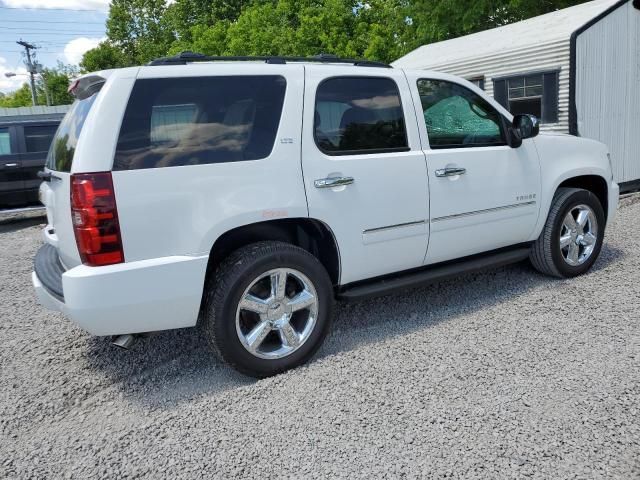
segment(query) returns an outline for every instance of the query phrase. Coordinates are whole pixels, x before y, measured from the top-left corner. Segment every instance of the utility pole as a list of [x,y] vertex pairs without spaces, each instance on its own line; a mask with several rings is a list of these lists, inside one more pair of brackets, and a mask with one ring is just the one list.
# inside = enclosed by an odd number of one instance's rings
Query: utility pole
[[35,81],[34,77],[35,73],[35,65],[32,61],[31,54],[31,50],[35,50],[37,48],[35,46],[27,42],[21,40],[16,42],[18,44],[25,48],[26,56],[26,65],[30,75],[30,82],[33,106],[37,106]]

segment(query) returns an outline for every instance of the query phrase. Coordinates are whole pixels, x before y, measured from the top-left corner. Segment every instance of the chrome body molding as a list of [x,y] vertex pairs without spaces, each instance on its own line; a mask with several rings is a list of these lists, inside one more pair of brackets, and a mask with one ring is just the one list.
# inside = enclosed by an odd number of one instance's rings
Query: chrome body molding
[[428,222],[425,220],[416,221],[404,223],[368,229],[363,231],[363,234],[367,234],[385,231],[400,228],[404,228],[414,226],[423,225]]
[[461,218],[483,214],[518,208],[535,205],[537,201],[530,201],[526,202],[520,203],[503,206],[480,210],[467,212],[445,216],[433,218],[431,219],[431,223],[433,223]]

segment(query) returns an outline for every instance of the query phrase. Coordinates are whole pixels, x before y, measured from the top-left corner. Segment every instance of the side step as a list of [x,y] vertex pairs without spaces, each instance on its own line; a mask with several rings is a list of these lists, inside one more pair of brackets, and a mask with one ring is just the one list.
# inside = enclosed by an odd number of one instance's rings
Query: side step
[[518,262],[528,258],[530,251],[529,246],[519,246],[518,248],[507,250],[502,250],[474,256],[459,260],[426,267],[419,270],[412,270],[402,274],[360,282],[345,286],[343,290],[338,293],[338,298],[348,301],[354,301],[387,294],[397,291],[433,283],[468,273],[480,271],[493,267],[494,268]]

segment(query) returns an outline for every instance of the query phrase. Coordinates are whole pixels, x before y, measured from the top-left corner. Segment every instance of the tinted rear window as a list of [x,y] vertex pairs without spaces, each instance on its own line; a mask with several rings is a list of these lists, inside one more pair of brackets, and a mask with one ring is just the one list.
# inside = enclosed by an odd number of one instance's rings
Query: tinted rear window
[[320,84],[317,90],[315,111],[314,132],[316,143],[321,150],[330,155],[358,154],[401,151],[408,150],[404,119],[398,88],[394,81],[388,78],[366,77],[339,77],[326,80]]
[[122,124],[114,161],[113,170],[139,169],[204,164],[264,159],[269,156],[273,148],[281,115],[286,87],[286,80],[280,76],[234,76],[230,77],[207,77],[148,79],[136,80]]
[[46,165],[47,169],[64,172],[70,172],[73,159],[78,140],[88,114],[96,98],[97,93],[89,97],[82,100],[76,100],[58,128],[49,149]]
[[57,125],[45,125],[41,126],[28,126],[24,127],[24,133],[26,148],[26,152],[32,153],[33,152],[47,152],[49,149],[57,129]]

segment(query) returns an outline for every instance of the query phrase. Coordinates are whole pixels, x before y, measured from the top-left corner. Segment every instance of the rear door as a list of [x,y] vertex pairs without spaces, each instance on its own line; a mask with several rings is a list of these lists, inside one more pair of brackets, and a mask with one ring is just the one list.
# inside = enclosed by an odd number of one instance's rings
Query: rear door
[[48,122],[41,124],[34,124],[24,125],[21,130],[19,137],[22,145],[20,159],[25,191],[26,200],[29,202],[34,202],[38,200],[38,189],[41,181],[37,174],[39,171],[43,170],[50,145],[60,122]]
[[0,126],[0,208],[5,208],[15,206],[22,205],[27,201],[24,192],[24,183],[21,170],[21,165],[16,132],[16,127],[12,126]]
[[415,114],[405,78],[400,70],[361,67],[356,71],[350,67],[346,75],[344,66],[306,66],[303,132],[303,169],[310,216],[326,223],[333,231],[340,249],[342,284],[421,266],[428,242],[428,184],[425,156],[421,149]]

